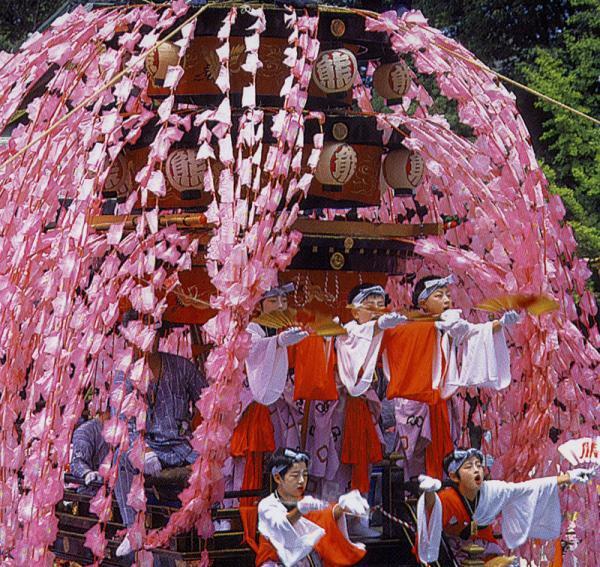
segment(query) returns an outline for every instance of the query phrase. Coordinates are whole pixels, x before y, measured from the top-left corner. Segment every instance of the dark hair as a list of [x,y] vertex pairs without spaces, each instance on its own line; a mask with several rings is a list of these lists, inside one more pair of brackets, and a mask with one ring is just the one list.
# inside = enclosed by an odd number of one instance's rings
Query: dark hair
[[[279,469],[278,474],[283,478],[290,468],[297,462],[304,462],[308,465],[309,459],[307,455],[295,449],[287,448],[278,448],[272,455],[268,464],[268,470],[273,475],[273,469]],[[299,459],[286,453],[292,453],[295,455],[305,455],[305,459]]]
[[413,304],[415,308],[419,308],[419,303],[418,298],[421,293],[425,288],[425,283],[434,280],[442,278],[437,275],[427,276],[422,278],[418,280],[414,287],[412,297]]
[[450,474],[448,470],[450,463],[454,461],[454,450],[444,456],[442,463],[442,467],[446,475],[449,477]]
[[[367,282],[368,283],[363,283],[355,286],[351,289],[348,295],[348,304],[352,304],[354,298],[363,290],[380,284],[371,283]],[[385,305],[387,306],[390,302],[389,296],[386,294],[384,294]]]

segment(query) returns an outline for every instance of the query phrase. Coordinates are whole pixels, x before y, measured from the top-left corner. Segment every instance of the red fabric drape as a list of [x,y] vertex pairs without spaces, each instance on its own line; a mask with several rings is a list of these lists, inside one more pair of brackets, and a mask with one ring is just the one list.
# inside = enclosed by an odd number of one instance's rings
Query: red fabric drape
[[[274,432],[268,408],[255,402],[247,408],[235,429],[232,436],[230,452],[233,457],[245,457],[246,461],[244,471],[244,475],[241,488],[245,490],[257,489],[262,487],[263,473],[263,459],[264,453],[275,451]],[[251,499],[242,499],[243,504],[252,504]]]
[[[413,322],[385,332],[383,344],[387,357],[390,370],[390,382],[387,393],[388,400],[399,397],[427,403],[430,411],[431,442],[426,451],[426,471],[428,475],[441,479],[443,475],[442,461],[446,454],[453,450],[447,402],[441,399],[439,391],[432,388],[433,362],[437,339],[437,333],[434,322]],[[445,360],[442,360],[443,376],[445,368]]]
[[560,538],[555,541],[554,557],[548,567],[563,567],[563,551],[561,543]]
[[443,479],[443,458],[454,449],[451,436],[449,415],[447,401],[439,399],[437,403],[430,404],[429,408],[431,435],[431,443],[427,446],[425,456],[426,473],[430,476],[440,479]]
[[256,537],[258,521],[258,512],[256,504],[251,506],[240,506],[239,511],[242,522],[244,533],[243,541],[256,553],[258,553],[259,547],[256,541]]
[[[470,526],[471,519],[463,501],[457,491],[453,488],[445,488],[437,492],[442,504],[442,524],[443,530],[453,535],[458,535],[466,526]],[[488,526],[477,531],[477,538],[492,542],[498,542],[493,534],[492,527]],[[450,521],[453,517],[456,519],[456,523],[451,525]],[[457,532],[452,534],[452,528]]]
[[310,336],[287,350],[290,367],[294,368],[295,387],[294,392],[294,400],[311,400],[330,401],[338,399],[334,373],[336,357],[333,341],[326,341],[322,336]]
[[390,370],[390,381],[387,391],[387,399],[400,397],[430,404],[436,402],[439,398],[439,392],[432,389],[433,360],[436,346],[437,332],[433,322],[411,322],[385,331],[381,351],[385,350]]
[[346,404],[341,462],[352,465],[352,478],[351,483],[352,489],[357,489],[363,493],[368,492],[370,480],[369,473],[369,464],[381,461],[383,457],[381,443],[376,431],[372,416],[365,399],[358,397],[348,397]]

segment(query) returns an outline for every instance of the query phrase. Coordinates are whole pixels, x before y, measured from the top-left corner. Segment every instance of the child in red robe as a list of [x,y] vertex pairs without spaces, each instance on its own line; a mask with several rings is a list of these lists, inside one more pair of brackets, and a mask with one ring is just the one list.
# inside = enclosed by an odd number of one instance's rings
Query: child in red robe
[[519,483],[513,483],[484,479],[484,455],[477,449],[456,449],[444,458],[443,466],[453,485],[442,489],[440,480],[424,475],[419,476],[421,489],[424,493],[419,500],[417,508],[418,528],[418,554],[421,561],[432,562],[437,560],[442,530],[446,534],[456,557],[459,561],[466,555],[462,550],[463,545],[470,541],[482,546],[485,550],[484,561],[490,561],[504,554],[492,532],[491,525],[502,513],[502,537],[507,547],[512,550],[523,544],[528,538],[555,539],[560,535],[561,517],[558,495],[558,486],[571,483],[588,483],[594,475],[594,469],[575,469],[557,476],[534,479]]
[[258,529],[260,536],[256,562],[257,566],[273,567],[282,565],[286,567],[306,567],[318,565],[324,567],[355,565],[365,556],[364,546],[352,543],[348,537],[346,525],[346,514],[367,515],[369,510],[368,504],[357,491],[342,495],[337,503],[331,504],[304,494],[308,478],[309,455],[290,449],[278,449],[271,458],[271,473],[276,486],[275,491],[258,504]]

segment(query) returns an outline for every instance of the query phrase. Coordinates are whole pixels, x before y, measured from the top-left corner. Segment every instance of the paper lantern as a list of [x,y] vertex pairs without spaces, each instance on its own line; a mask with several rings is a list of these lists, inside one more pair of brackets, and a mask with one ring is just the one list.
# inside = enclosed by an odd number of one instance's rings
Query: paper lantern
[[384,64],[376,69],[373,76],[373,85],[378,94],[384,98],[389,99],[401,98],[408,90],[411,83],[411,79],[408,67],[404,61],[396,61],[398,62]]
[[202,190],[204,186],[204,177],[207,170],[207,164],[206,160],[198,160],[196,157],[197,150],[192,148],[186,148],[173,150],[168,156],[165,165],[165,173],[168,183],[177,191],[181,193],[193,190]]
[[394,189],[415,189],[422,180],[425,168],[425,164],[423,158],[418,154],[405,149],[391,151],[385,158],[383,164],[383,175],[386,182]]
[[145,63],[146,69],[150,76],[152,82],[160,81],[161,83],[165,79],[169,66],[177,66],[179,63],[179,48],[171,42],[165,42],[146,57]]
[[323,147],[315,173],[317,180],[324,185],[343,185],[349,181],[355,173],[358,159],[355,151],[349,144],[341,143],[326,143]]
[[109,198],[116,198],[120,200],[126,199],[132,188],[132,178],[130,169],[125,155],[119,154],[110,167],[102,192],[104,197]]
[[356,58],[351,51],[344,49],[335,49],[321,52],[313,68],[313,78],[316,85],[325,93],[333,93],[346,91],[352,88],[357,72],[358,67]]

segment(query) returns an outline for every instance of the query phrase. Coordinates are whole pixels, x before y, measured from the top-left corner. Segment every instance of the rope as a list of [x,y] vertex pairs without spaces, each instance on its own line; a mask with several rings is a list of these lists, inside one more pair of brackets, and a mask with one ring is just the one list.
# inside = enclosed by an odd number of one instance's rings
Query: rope
[[380,505],[376,505],[371,508],[372,512],[377,510],[380,511],[383,516],[409,530],[413,533],[415,533],[415,529],[412,525],[388,512]]

